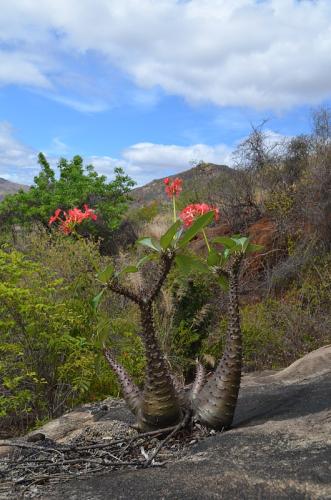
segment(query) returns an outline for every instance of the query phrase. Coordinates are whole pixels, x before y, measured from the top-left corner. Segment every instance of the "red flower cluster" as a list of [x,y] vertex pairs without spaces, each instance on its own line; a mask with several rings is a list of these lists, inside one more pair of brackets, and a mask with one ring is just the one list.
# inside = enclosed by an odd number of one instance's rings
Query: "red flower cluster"
[[[76,225],[81,224],[83,221],[89,219],[94,220],[98,219],[93,209],[90,209],[85,203],[84,208],[84,212],[76,207],[68,211],[68,213],[59,209],[56,210],[53,216],[50,217],[48,225],[50,225],[56,221],[60,221],[59,229],[65,234],[69,234],[72,232]],[[61,212],[63,213],[64,219],[60,217]]]
[[190,227],[196,218],[210,211],[214,211],[215,221],[219,220],[219,209],[211,206],[205,203],[200,204],[191,204],[184,208],[179,215],[183,222],[185,227]]
[[177,177],[174,181],[170,182],[170,180],[167,176],[163,181],[166,186],[165,191],[169,198],[171,198],[174,196],[178,196],[182,190],[182,179],[178,178]]

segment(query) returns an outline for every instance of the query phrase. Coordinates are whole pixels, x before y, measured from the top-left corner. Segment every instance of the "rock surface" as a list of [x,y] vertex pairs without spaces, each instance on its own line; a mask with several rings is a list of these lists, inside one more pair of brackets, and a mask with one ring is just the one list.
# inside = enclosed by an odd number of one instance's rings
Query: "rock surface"
[[[116,472],[46,487],[43,498],[80,500],[121,499],[291,499],[331,499],[331,345],[313,352],[278,373],[252,374],[243,377],[242,385],[233,428],[225,433],[217,433],[192,446],[188,454],[162,468]],[[130,417],[122,403],[114,401],[112,408],[93,416],[90,410],[76,412],[76,425],[73,412],[48,424],[38,431],[59,440],[64,440],[85,428],[95,429],[105,426],[106,432],[113,426],[120,426],[120,422],[127,422]]]

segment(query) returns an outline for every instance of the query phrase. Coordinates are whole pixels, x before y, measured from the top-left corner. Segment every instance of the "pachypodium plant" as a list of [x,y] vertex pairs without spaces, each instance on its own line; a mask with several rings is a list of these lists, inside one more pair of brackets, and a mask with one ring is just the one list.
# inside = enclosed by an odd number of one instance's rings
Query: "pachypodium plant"
[[[204,230],[213,220],[218,220],[219,214],[218,209],[204,203],[189,205],[177,217],[176,208],[176,198],[182,190],[182,179],[176,178],[173,182],[168,178],[164,179],[166,194],[172,199],[174,223],[159,240],[148,237],[138,240],[138,244],[148,247],[149,253],[136,264],[128,266],[118,273],[111,264],[98,274],[98,279],[103,288],[94,300],[96,308],[107,289],[134,302],[139,307],[141,323],[141,337],[144,345],[146,357],[146,373],[143,388],[137,387],[127,372],[116,360],[112,350],[104,344],[104,354],[110,366],[117,376],[125,399],[130,409],[136,417],[138,430],[160,429],[180,423],[187,416],[215,429],[227,428],[231,426],[239,390],[242,364],[242,336],[240,326],[238,299],[238,279],[241,262],[245,254],[258,251],[261,247],[251,244],[248,238],[237,235],[230,237],[218,237],[210,243]],[[173,265],[177,266],[184,274],[194,268],[204,272],[214,272],[218,277],[220,285],[229,292],[228,329],[225,351],[214,373],[206,380],[203,366],[198,362],[196,378],[190,391],[186,391],[178,382],[172,373],[160,347],[154,324],[153,305]],[[152,283],[145,283],[137,293],[122,282],[126,274],[139,272],[142,266],[152,260],[158,262],[158,270]],[[185,251],[188,244],[202,230],[208,252],[206,261],[192,256]],[[222,244],[223,250],[218,252],[213,244]]]

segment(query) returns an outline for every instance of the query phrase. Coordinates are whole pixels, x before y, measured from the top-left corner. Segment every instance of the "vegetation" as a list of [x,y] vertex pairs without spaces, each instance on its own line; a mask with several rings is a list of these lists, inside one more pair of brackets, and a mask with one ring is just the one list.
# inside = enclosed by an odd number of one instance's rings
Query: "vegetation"
[[126,210],[129,199],[128,195],[134,183],[120,168],[115,168],[115,179],[110,182],[106,182],[106,177],[95,172],[93,165],[88,165],[84,167],[82,158],[76,155],[71,161],[61,158],[57,167],[60,176],[57,178],[54,171],[41,152],[38,159],[42,171],[34,179],[34,185],[27,191],[20,190],[17,194],[7,196],[0,204],[0,216],[1,224],[9,227],[26,225],[30,226],[37,223],[47,226],[50,216],[58,209],[66,211],[74,207],[82,207],[86,204],[97,211],[99,218],[99,225],[89,225],[89,232],[101,235],[106,229],[109,231],[117,228]]
[[[162,266],[162,252],[173,256],[162,289],[150,303],[159,349],[166,354],[165,372],[175,373],[175,379],[185,383],[193,382],[197,358],[208,371],[215,367],[226,343],[228,297],[224,277],[231,267],[231,259],[225,267],[219,260],[228,240],[211,241],[239,233],[252,236],[252,241],[265,246],[263,254],[250,256],[241,265],[238,290],[243,338],[243,371],[284,367],[308,351],[331,342],[330,287],[331,262],[330,258],[331,140],[330,113],[324,110],[314,114],[312,134],[272,143],[262,126],[253,129],[252,133],[238,148],[235,155],[237,169],[219,168],[210,173],[208,165],[199,165],[184,177],[183,188],[175,208],[178,214],[188,205],[201,207],[203,202],[220,211],[220,222],[214,221],[204,230],[211,249],[206,248],[201,229],[181,247],[179,243],[190,228],[169,240],[164,235],[173,222],[171,206],[158,194],[154,202],[150,192],[146,203],[128,208],[132,182],[120,169],[110,184],[90,166],[84,167],[81,158],[75,157],[72,161],[60,160],[58,177],[44,157],[40,156],[41,171],[30,191],[6,197],[0,204],[0,217],[2,226],[0,258],[0,433],[21,432],[80,403],[120,394],[121,389],[102,352],[104,345],[111,354],[111,361],[122,365],[140,394],[148,359],[145,355],[146,343],[139,335],[141,311],[138,304],[114,289],[116,283],[139,295],[144,289],[151,291]],[[85,203],[93,210],[97,220],[86,220],[66,236],[47,224],[57,208],[68,212],[75,207],[83,213]],[[135,234],[141,237],[151,235],[142,245],[134,246]],[[95,279],[101,269],[108,269],[103,278]],[[170,246],[162,249],[161,236],[166,241]],[[224,272],[217,275],[214,268],[221,267]],[[146,414],[141,420],[146,425]]]

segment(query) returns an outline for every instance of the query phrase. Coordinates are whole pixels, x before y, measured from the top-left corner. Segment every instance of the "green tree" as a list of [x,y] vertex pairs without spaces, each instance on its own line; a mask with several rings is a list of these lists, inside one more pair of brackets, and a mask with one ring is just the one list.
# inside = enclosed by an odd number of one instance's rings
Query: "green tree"
[[7,196],[0,204],[0,222],[8,227],[16,224],[23,225],[30,225],[36,223],[47,225],[49,218],[57,208],[67,210],[73,207],[81,207],[86,204],[95,209],[99,219],[99,224],[94,226],[94,232],[117,229],[122,216],[126,209],[130,190],[134,185],[134,181],[124,173],[122,168],[115,168],[115,179],[108,183],[106,177],[97,173],[92,165],[84,166],[81,156],[74,156],[71,161],[61,158],[58,163],[59,178],[57,178],[54,171],[44,155],[40,153],[38,159],[41,171],[34,179],[34,185],[27,191],[20,190],[17,194]]

